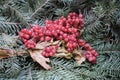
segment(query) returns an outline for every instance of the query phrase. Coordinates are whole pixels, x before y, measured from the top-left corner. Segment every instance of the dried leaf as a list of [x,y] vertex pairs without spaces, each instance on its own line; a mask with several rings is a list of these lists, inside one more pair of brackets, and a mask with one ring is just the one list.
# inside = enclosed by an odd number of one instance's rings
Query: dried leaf
[[23,56],[26,52],[27,54],[27,51],[20,49],[16,51],[17,56]]
[[11,57],[13,57],[15,53],[15,51],[7,49],[4,49],[0,48],[0,59]]
[[78,65],[82,65],[80,64],[83,63],[86,59],[84,53],[84,51],[80,50],[75,50],[74,53],[75,57],[73,58],[76,60],[76,64]]
[[0,48],[0,59],[12,57],[17,55],[18,56],[22,56],[26,53],[28,53],[24,50],[21,50],[19,49],[15,51],[16,50],[6,49]]
[[57,50],[58,53],[67,53],[68,51],[63,47],[59,47]]
[[41,50],[48,46],[52,45],[56,45],[59,44],[60,41],[50,42],[44,41],[46,42],[41,42],[37,43],[35,49],[41,49]]
[[30,55],[33,59],[34,60],[40,64],[43,68],[47,70],[50,69],[52,68],[46,63],[51,61],[48,59],[50,58],[44,58],[46,57],[42,56],[41,52],[42,54],[42,50],[29,50],[27,51],[31,54]]
[[37,43],[35,49],[44,49],[45,47],[50,45],[50,43],[48,42],[40,42],[42,43]]
[[79,60],[76,60],[76,64],[79,65],[80,65],[87,59],[84,57],[80,57]]
[[58,45],[62,43],[58,40],[58,41],[51,42],[52,45],[57,45],[58,43]]
[[66,53],[60,52],[62,53],[58,53],[53,56],[58,57],[62,57],[67,59],[71,59],[73,57],[71,53]]

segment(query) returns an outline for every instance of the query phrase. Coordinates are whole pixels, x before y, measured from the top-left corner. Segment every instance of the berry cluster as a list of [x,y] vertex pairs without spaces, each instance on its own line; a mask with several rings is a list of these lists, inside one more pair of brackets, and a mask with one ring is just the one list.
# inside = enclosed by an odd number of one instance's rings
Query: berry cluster
[[45,47],[45,48],[42,53],[43,56],[47,57],[51,56],[50,57],[54,56],[54,55],[56,52],[58,48],[57,44],[56,46],[49,46]]
[[[28,49],[34,48],[36,45],[36,43],[41,42],[47,41],[48,42],[52,40],[54,41],[59,40],[63,41],[64,42],[64,46],[68,52],[73,52],[74,50],[79,48],[80,47],[85,47],[88,52],[88,53],[85,54],[87,59],[88,59],[89,62],[94,63],[96,62],[96,58],[98,54],[90,45],[83,40],[81,39],[79,39],[80,31],[81,30],[82,30],[84,23],[83,17],[82,14],[79,14],[79,15],[73,12],[74,13],[68,13],[70,14],[66,17],[68,18],[63,17],[63,16],[58,19],[54,20],[55,21],[50,20],[46,20],[45,22],[45,26],[43,27],[42,27],[38,25],[30,25],[30,29],[22,29],[19,33],[19,35],[25,45]],[[53,56],[56,52],[57,49],[56,46],[48,46],[43,50],[42,55],[46,57]]]
[[96,59],[98,55],[98,53],[89,45],[91,44],[86,43],[84,40],[80,39],[79,38],[78,42],[80,46],[85,48],[87,51],[85,54],[87,60],[92,63],[95,64],[96,63]]
[[31,28],[29,30],[25,29],[22,29],[19,33],[19,35],[27,48],[34,48],[36,43],[39,41],[41,42],[44,41],[50,41],[51,39],[56,40],[63,40],[65,42],[67,50],[69,51],[73,51],[77,46],[77,38],[79,35],[79,30],[81,30],[83,26],[84,22],[84,21],[81,14],[79,15],[75,13],[69,13],[68,17],[67,18],[63,17],[63,16],[58,19],[54,20],[55,21],[50,20],[46,20],[45,27],[42,27],[38,25],[30,25]]

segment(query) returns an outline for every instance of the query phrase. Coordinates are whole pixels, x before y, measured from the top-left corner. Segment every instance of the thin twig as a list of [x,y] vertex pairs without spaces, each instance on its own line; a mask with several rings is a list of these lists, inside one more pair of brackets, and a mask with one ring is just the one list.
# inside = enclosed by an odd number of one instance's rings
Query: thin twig
[[18,23],[10,22],[0,22],[0,24],[15,24],[20,25],[22,23]]
[[33,17],[45,4],[46,6],[46,2],[47,3],[51,0],[47,0],[44,4],[39,7],[30,17],[30,18],[34,18]]

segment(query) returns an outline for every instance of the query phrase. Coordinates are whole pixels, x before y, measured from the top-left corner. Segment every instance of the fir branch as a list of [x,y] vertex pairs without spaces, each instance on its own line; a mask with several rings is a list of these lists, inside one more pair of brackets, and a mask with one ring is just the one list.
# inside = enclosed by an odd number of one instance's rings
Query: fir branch
[[11,22],[19,22],[24,25],[27,26],[28,24],[28,23],[20,12],[14,8],[8,5],[6,9],[6,12],[10,12],[6,15],[8,16],[4,16],[8,18],[6,19]]
[[37,15],[35,14],[39,14],[38,13],[42,8],[42,7],[46,5],[50,0],[48,0],[38,8],[30,17],[32,19]]
[[0,33],[12,34],[16,34],[23,28],[25,28],[22,24],[18,23],[10,22],[0,22]]

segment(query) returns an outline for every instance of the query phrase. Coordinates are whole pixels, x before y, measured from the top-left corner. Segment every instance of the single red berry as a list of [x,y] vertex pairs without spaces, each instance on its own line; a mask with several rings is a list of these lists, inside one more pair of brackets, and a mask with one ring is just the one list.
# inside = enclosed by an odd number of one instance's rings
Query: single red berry
[[95,64],[96,64],[96,60],[95,60],[90,63]]
[[70,36],[69,38],[70,40],[75,42],[76,40],[77,39],[73,36]]
[[67,29],[70,29],[70,26],[66,26]]
[[89,53],[86,53],[85,56],[87,59],[91,56]]
[[62,29],[63,32],[65,29],[65,27],[60,28]]
[[88,58],[88,61],[92,63],[92,62],[96,61],[96,57],[94,56],[92,56]]
[[64,34],[63,31],[60,31],[60,35],[63,35]]
[[93,54],[96,58],[98,55],[98,53],[96,52]]
[[85,45],[85,41],[81,39],[79,39],[78,42],[80,46],[84,46]]
[[70,52],[72,51],[71,48],[67,48],[67,51]]
[[28,32],[28,30],[24,28],[25,29],[23,29],[20,31],[24,33]]
[[55,54],[56,52],[56,50],[54,49],[50,51]]
[[23,38],[28,40],[29,38],[30,40],[30,36],[28,34],[24,34],[23,37]]
[[83,43],[79,43],[80,46],[84,46],[85,45],[84,41]]
[[54,54],[53,52],[50,52],[49,55],[50,56],[52,57]]
[[50,47],[46,47],[45,50],[46,52],[50,52],[51,51]]
[[60,47],[57,45],[53,46],[54,49],[56,50]]
[[42,55],[45,56],[46,52],[44,51],[43,50]]
[[75,42],[73,42],[73,47],[77,47],[77,43]]
[[44,55],[45,57],[49,57],[49,53],[45,53]]
[[62,35],[58,36],[58,38],[56,39],[61,40],[64,38],[61,36]]
[[56,38],[58,35],[56,32],[55,34],[52,35]]
[[93,60],[92,56],[91,55],[88,59],[89,62],[92,62]]
[[92,53],[90,54],[94,54],[93,55],[97,52],[94,50],[89,51]]
[[51,39],[51,37],[47,36],[45,38],[46,41],[50,41]]
[[89,51],[93,50],[91,46],[89,46],[91,45],[87,43],[87,45],[86,43],[84,47]]
[[64,32],[63,37],[66,38],[67,36],[66,32],[65,34]]
[[32,44],[31,43],[30,48],[34,48],[35,46],[36,45]]
[[27,39],[22,39],[22,40],[25,44],[27,41]]
[[64,41],[67,42],[70,40],[68,38],[64,38]]
[[28,33],[30,35],[32,35],[32,30],[29,30]]
[[79,14],[79,18],[82,18],[84,16],[81,14]]
[[71,43],[67,43],[67,46],[68,48],[72,48],[73,47]]
[[56,30],[57,33],[61,33],[60,32],[59,28],[58,30]]

